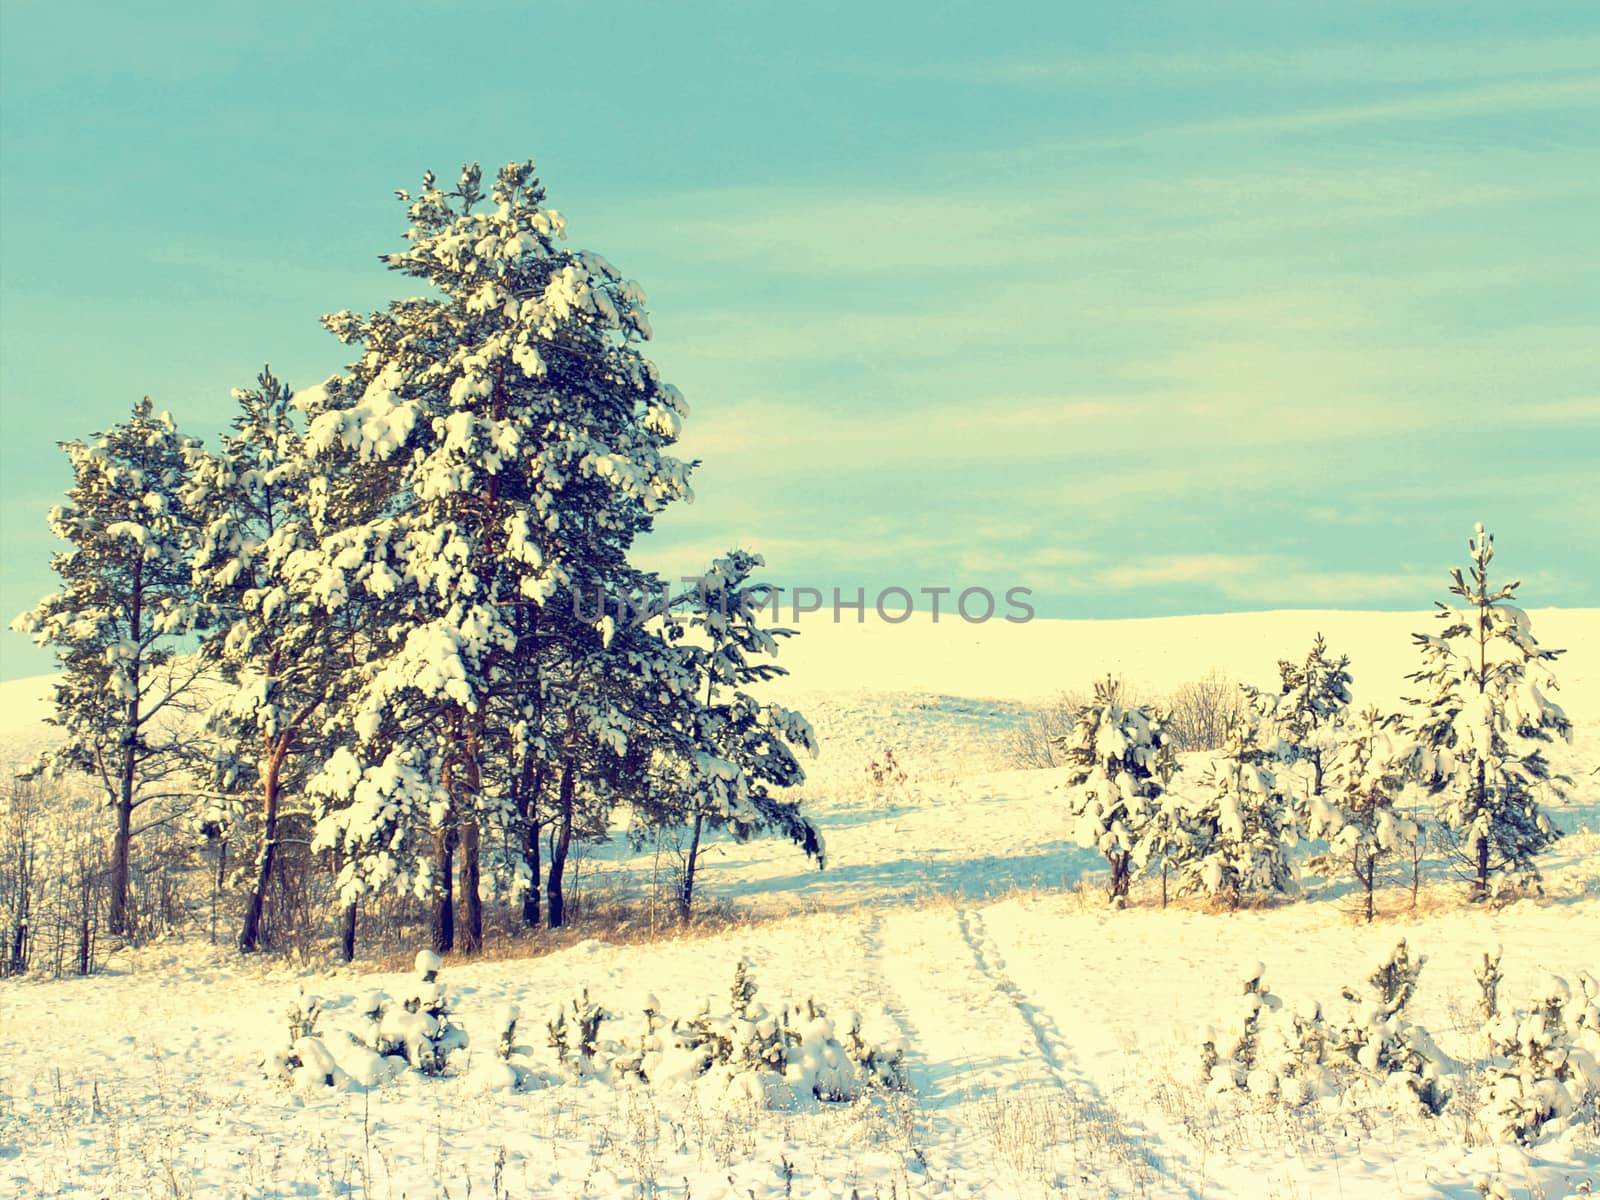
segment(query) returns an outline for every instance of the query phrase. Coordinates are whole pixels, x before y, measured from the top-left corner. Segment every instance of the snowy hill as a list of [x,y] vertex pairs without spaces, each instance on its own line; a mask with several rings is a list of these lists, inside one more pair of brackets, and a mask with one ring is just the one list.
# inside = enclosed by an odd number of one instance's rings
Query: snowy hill
[[[831,691],[915,692],[1034,701],[1067,689],[1082,689],[1109,672],[1150,693],[1163,694],[1216,668],[1240,681],[1267,685],[1276,683],[1278,658],[1300,659],[1318,631],[1326,635],[1331,650],[1351,656],[1357,704],[1393,705],[1409,689],[1404,677],[1421,666],[1411,634],[1439,632],[1432,612],[1287,611],[1111,621],[1038,620],[1014,626],[998,620],[975,626],[946,617],[935,623],[920,613],[902,625],[832,623],[825,613],[802,617],[795,625],[802,634],[784,643],[779,661],[793,673],[785,687]],[[1600,717],[1600,609],[1530,610],[1534,632],[1542,645],[1567,650],[1555,666],[1566,708]]]

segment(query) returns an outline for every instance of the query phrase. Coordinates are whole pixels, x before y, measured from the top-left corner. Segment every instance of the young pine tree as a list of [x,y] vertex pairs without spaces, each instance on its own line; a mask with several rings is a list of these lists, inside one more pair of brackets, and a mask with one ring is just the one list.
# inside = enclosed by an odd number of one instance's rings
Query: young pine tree
[[1096,683],[1093,701],[1078,710],[1072,732],[1060,740],[1067,767],[1067,802],[1069,815],[1074,819],[1074,834],[1081,845],[1101,851],[1112,869],[1107,893],[1114,905],[1126,900],[1135,850],[1154,816],[1160,811],[1164,782],[1172,770],[1172,751],[1160,717],[1148,708],[1120,703],[1115,685],[1110,678]]
[[1560,835],[1539,803],[1543,789],[1559,795],[1559,777],[1553,776],[1540,748],[1557,737],[1570,737],[1570,723],[1560,707],[1545,696],[1542,686],[1554,686],[1549,664],[1562,652],[1539,647],[1526,613],[1511,602],[1520,583],[1490,584],[1489,569],[1494,554],[1493,537],[1479,523],[1469,544],[1471,563],[1466,574],[1452,567],[1450,592],[1458,599],[1454,605],[1438,601],[1439,617],[1446,627],[1437,635],[1414,634],[1426,665],[1408,678],[1422,685],[1424,694],[1412,699],[1419,774],[1438,799],[1440,823],[1457,837],[1470,873],[1470,897],[1477,902],[1489,898],[1493,878],[1503,876],[1516,887],[1538,883],[1534,857]]
[[1399,715],[1383,715],[1370,706],[1345,728],[1346,736],[1329,769],[1329,787],[1322,797],[1310,798],[1310,835],[1327,839],[1334,857],[1345,864],[1361,888],[1365,921],[1374,919],[1374,893],[1382,859],[1416,844],[1418,827],[1396,807],[1406,785],[1407,764],[1412,753],[1409,741],[1399,733]]
[[192,711],[193,686],[203,669],[197,657],[181,654],[186,638],[204,625],[204,609],[192,588],[189,558],[197,531],[186,500],[188,474],[200,443],[179,433],[169,413],[156,413],[147,396],[125,421],[90,441],[62,443],[75,475],[66,503],[51,510],[51,529],[70,546],[51,560],[62,586],[12,623],[12,627],[55,649],[62,676],[55,688],[53,723],[62,728],[64,741],[40,764],[45,771],[84,770],[99,782],[114,818],[108,924],[114,934],[129,933],[130,852],[135,811],[156,798],[171,799],[192,747],[174,723],[180,712]]
[[1292,759],[1308,763],[1311,769],[1311,796],[1322,795],[1326,762],[1337,752],[1340,728],[1351,704],[1349,661],[1348,655],[1329,656],[1324,636],[1319,632],[1303,664],[1280,659],[1281,691],[1272,708],[1285,740],[1292,748]]
[[1298,840],[1299,824],[1294,805],[1279,780],[1279,762],[1261,743],[1261,720],[1254,711],[1248,710],[1234,722],[1203,783],[1210,794],[1188,808],[1188,824],[1194,838],[1194,854],[1182,864],[1185,891],[1201,891],[1236,907],[1245,894],[1290,891],[1294,877],[1288,851]]

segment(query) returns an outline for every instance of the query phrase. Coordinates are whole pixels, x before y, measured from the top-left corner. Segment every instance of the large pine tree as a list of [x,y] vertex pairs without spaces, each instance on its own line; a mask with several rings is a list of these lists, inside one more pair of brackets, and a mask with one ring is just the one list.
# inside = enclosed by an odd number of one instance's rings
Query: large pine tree
[[216,629],[202,649],[224,688],[208,719],[221,748],[215,766],[225,793],[237,797],[253,789],[258,803],[257,817],[237,822],[253,834],[256,850],[238,944],[245,953],[260,948],[266,893],[277,861],[285,799],[302,788],[315,750],[321,756],[333,749],[321,730],[328,713],[339,706],[370,642],[359,597],[329,609],[313,590],[319,581],[318,530],[332,514],[337,525],[350,518],[349,505],[362,494],[351,464],[314,463],[307,454],[290,389],[264,368],[256,387],[235,392],[239,412],[219,454],[201,459],[196,467],[196,510],[205,519],[193,561],[195,584],[217,614]]
[[[565,220],[550,208],[530,162],[505,165],[485,194],[476,163],[448,191],[429,173],[415,198],[403,193],[411,222],[408,248],[385,259],[390,267],[426,284],[430,293],[366,317],[341,312],[325,320],[334,334],[363,351],[348,373],[328,385],[329,404],[311,420],[308,442],[322,452],[341,448],[380,469],[389,500],[383,513],[322,538],[323,567],[333,593],[354,588],[383,601],[373,657],[343,717],[353,741],[314,781],[327,806],[321,841],[342,843],[351,857],[346,886],[404,885],[433,900],[436,948],[455,945],[454,863],[461,857],[462,948],[475,949],[481,936],[476,877],[478,843],[484,821],[522,820],[548,788],[569,817],[582,775],[595,772],[598,750],[623,757],[632,720],[609,689],[584,686],[605,639],[577,615],[586,594],[608,598],[648,589],[626,555],[663,506],[688,494],[688,466],[669,455],[684,405],[637,348],[650,334],[642,293],[598,255],[564,248]],[[545,770],[531,799],[487,784],[521,775],[533,753]]]
[[55,649],[62,676],[55,687],[53,723],[63,728],[64,739],[42,765],[48,770],[82,769],[100,782],[114,818],[108,923],[113,934],[129,933],[130,855],[135,811],[152,801],[189,793],[178,781],[194,745],[181,731],[180,714],[190,710],[201,665],[196,656],[183,654],[185,639],[204,623],[204,609],[192,588],[189,557],[198,533],[187,502],[189,472],[200,443],[179,433],[169,413],[156,412],[147,396],[124,422],[88,441],[63,442],[75,476],[65,502],[50,512],[51,530],[69,545],[51,560],[62,586],[14,621],[12,627]]
[[1539,647],[1526,613],[1512,602],[1520,581],[1491,585],[1488,572],[1494,553],[1493,537],[1480,522],[1468,544],[1471,562],[1465,574],[1459,567],[1450,569],[1452,603],[1436,602],[1444,628],[1436,635],[1414,634],[1426,665],[1408,678],[1423,686],[1423,694],[1412,699],[1421,777],[1438,798],[1441,824],[1456,836],[1470,873],[1470,897],[1478,902],[1490,896],[1492,879],[1498,874],[1519,887],[1538,884],[1535,856],[1560,835],[1541,806],[1541,791],[1559,795],[1559,778],[1553,776],[1540,748],[1557,737],[1570,737],[1570,721],[1542,689],[1554,684],[1549,665],[1561,652]]

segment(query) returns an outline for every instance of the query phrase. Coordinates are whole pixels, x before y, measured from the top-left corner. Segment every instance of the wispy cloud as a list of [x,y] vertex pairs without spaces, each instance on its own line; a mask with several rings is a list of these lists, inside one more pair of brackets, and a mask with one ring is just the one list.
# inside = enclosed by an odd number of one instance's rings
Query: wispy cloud
[[1582,34],[1569,37],[1469,40],[1431,45],[1337,44],[1265,45],[1253,48],[1218,45],[1160,51],[1138,50],[1103,54],[1053,53],[969,61],[899,62],[853,60],[842,68],[850,73],[887,82],[916,81],[1039,89],[1161,84],[1178,85],[1253,82],[1258,83],[1403,84],[1475,81],[1590,71],[1600,56],[1600,36]]
[[1173,125],[1157,132],[1166,136],[1236,133],[1250,131],[1285,131],[1369,123],[1444,119],[1533,110],[1590,107],[1600,100],[1600,75],[1589,74],[1578,78],[1511,83],[1449,90],[1434,93],[1260,115],[1243,115],[1208,121]]

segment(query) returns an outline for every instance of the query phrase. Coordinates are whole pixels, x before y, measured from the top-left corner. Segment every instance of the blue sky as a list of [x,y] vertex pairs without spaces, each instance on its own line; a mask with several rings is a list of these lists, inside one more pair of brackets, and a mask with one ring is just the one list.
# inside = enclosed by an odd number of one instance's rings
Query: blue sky
[[[0,30],[0,605],[10,617],[51,586],[45,511],[68,483],[56,442],[114,424],[145,392],[210,441],[263,361],[300,387],[339,369],[346,355],[317,322],[325,310],[375,308],[412,289],[377,263],[405,229],[392,190],[463,162],[534,157],[577,245],[604,253],[650,292],[657,362],[691,401],[684,455],[702,458],[696,502],[666,516],[645,560],[676,574],[731,545],[765,552],[776,581],[821,586],[1031,586],[1040,615],[1102,617],[1293,607],[1427,609],[1481,518],[1530,605],[1600,605],[1600,7],[1497,4],[664,4],[102,5],[97,12],[7,0]],[[0,634],[0,675],[48,670],[49,658],[12,633]]]

